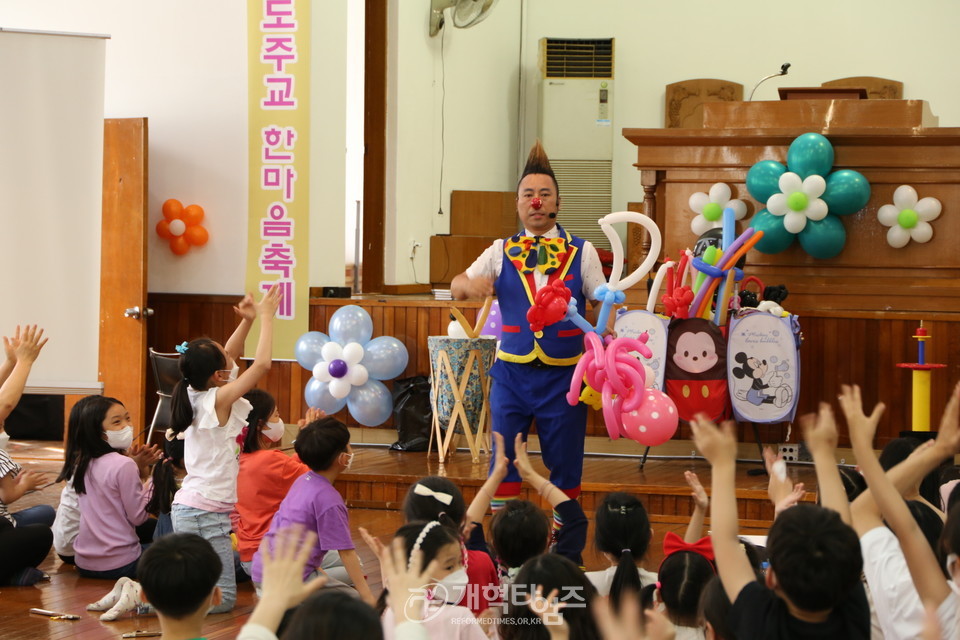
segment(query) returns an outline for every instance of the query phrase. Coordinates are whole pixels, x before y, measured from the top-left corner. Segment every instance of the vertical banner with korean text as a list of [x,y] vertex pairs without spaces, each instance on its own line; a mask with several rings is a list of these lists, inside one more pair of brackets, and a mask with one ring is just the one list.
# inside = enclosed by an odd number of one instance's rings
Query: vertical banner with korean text
[[[296,339],[308,330],[309,300],[309,273],[308,236],[309,212],[310,0],[248,0],[249,197],[246,289],[259,298],[275,281],[280,283],[283,297],[275,320],[273,358],[293,358]],[[259,335],[255,329],[248,338],[245,353],[252,358]]]

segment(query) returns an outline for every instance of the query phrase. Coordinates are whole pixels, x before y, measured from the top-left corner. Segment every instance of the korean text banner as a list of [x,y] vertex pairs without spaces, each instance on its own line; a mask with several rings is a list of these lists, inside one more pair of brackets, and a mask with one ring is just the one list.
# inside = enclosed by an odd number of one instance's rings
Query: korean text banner
[[[279,282],[283,296],[275,321],[273,354],[275,358],[292,358],[297,338],[308,330],[309,298],[309,271],[308,240],[309,192],[310,2],[306,0],[248,0],[249,198],[246,288],[258,298],[275,282]],[[253,331],[248,338],[245,354],[254,354],[258,331]]]

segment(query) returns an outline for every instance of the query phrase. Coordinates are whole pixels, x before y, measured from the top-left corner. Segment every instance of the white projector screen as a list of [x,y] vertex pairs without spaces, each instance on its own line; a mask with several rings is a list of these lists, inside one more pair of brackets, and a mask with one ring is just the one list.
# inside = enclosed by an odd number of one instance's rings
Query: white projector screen
[[0,29],[0,239],[0,278],[4,284],[0,313],[0,334],[10,336],[18,324],[39,324],[50,338],[28,380],[28,391],[47,393],[99,393],[103,386],[98,381],[100,252],[102,189],[105,36],[15,31]]

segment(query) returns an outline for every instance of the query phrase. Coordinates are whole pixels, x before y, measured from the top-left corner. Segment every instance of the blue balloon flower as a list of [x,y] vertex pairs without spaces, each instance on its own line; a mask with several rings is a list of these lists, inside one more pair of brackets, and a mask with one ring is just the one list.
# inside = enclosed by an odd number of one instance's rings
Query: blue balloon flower
[[393,379],[405,370],[408,362],[408,353],[404,344],[396,338],[385,336],[372,339],[373,323],[367,311],[356,305],[348,305],[337,310],[329,320],[329,335],[314,331],[302,335],[297,341],[295,352],[299,364],[314,373],[306,387],[304,396],[309,406],[320,409],[329,414],[338,413],[345,405],[356,421],[365,426],[378,426],[389,418],[393,408],[392,396],[381,380]]
[[846,240],[845,228],[837,216],[849,215],[865,207],[870,198],[870,185],[864,176],[858,172],[846,169],[830,173],[834,160],[834,150],[828,139],[819,133],[807,133],[795,138],[787,151],[787,167],[773,160],[763,160],[753,165],[747,173],[746,184],[750,195],[767,207],[752,218],[751,226],[764,232],[764,236],[755,246],[760,252],[771,254],[781,252],[790,246],[795,238],[799,239],[801,247],[814,258],[825,259],[834,257],[842,251]]

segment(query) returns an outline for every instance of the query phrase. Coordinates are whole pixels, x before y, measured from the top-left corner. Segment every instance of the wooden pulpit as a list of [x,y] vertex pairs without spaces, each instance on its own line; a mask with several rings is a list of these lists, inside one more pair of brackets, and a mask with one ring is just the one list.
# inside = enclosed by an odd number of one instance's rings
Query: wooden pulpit
[[[757,161],[771,159],[785,164],[789,144],[802,133],[819,132],[829,139],[835,150],[834,168],[860,171],[871,184],[871,197],[865,209],[841,218],[848,234],[844,250],[833,259],[817,260],[806,254],[796,243],[784,252],[770,256],[753,250],[747,257],[747,271],[768,285],[785,284],[791,292],[784,307],[800,316],[805,342],[801,351],[803,381],[800,412],[815,410],[817,401],[834,399],[841,383],[860,383],[865,389],[865,402],[886,401],[888,408],[879,443],[910,427],[909,377],[894,368],[896,363],[910,358],[915,347],[910,337],[921,318],[931,330],[932,361],[948,363],[946,371],[933,381],[932,407],[937,420],[950,390],[960,374],[960,128],[939,128],[926,102],[915,100],[794,100],[753,102],[718,102],[705,104],[702,129],[623,129],[623,135],[637,146],[637,167],[644,192],[644,213],[653,218],[664,234],[662,256],[676,257],[695,242],[688,199],[695,191],[707,192],[714,183],[725,182],[748,207],[748,217],[737,225],[739,233],[766,204],[753,201],[745,186],[746,173]],[[904,183],[913,186],[921,197],[938,197],[944,209],[933,223],[934,237],[924,245],[911,242],[902,249],[892,249],[886,242],[887,228],[876,219],[879,206],[893,202],[893,192]],[[631,265],[639,264],[650,244],[637,229],[628,236],[628,254]],[[634,306],[645,301],[645,291],[636,291],[628,299]]]

